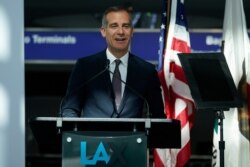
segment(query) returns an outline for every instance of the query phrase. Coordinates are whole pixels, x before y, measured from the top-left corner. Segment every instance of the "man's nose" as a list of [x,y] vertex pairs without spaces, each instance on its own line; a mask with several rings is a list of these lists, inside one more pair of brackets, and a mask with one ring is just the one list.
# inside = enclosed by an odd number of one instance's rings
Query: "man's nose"
[[124,28],[122,27],[118,27],[118,32],[119,34],[123,34],[124,32]]

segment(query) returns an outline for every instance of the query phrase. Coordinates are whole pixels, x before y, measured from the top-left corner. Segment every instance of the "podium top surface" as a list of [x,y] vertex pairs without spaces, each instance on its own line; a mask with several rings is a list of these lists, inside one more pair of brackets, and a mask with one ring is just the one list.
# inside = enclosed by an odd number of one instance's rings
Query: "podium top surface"
[[154,122],[164,122],[168,123],[175,122],[179,122],[178,120],[172,119],[165,119],[147,118],[78,118],[60,117],[36,117],[30,120],[33,121],[55,121],[72,122],[139,122],[137,123],[142,122],[142,123],[147,121]]
[[43,146],[47,145],[57,137],[58,131],[62,132],[77,131],[93,131],[102,132],[106,131],[121,132],[145,132],[150,142],[149,147],[154,148],[180,148],[181,144],[180,139],[181,138],[180,121],[173,119],[166,119],[134,118],[82,118],[48,117],[37,117],[29,120],[29,124],[34,135],[38,142],[38,143],[42,143]]

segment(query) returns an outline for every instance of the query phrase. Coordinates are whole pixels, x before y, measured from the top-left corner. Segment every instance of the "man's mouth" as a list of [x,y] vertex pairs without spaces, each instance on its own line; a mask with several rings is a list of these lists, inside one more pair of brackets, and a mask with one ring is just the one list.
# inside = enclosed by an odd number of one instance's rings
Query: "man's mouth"
[[126,38],[115,38],[116,41],[120,42],[121,40],[121,42],[126,40]]

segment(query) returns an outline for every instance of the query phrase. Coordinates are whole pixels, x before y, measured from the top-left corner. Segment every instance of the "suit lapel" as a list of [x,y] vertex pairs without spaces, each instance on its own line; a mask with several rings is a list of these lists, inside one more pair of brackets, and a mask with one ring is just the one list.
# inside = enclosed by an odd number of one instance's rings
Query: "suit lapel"
[[[111,80],[110,77],[109,70],[106,70],[102,76],[100,82],[103,82],[99,85],[103,85],[102,86],[103,91],[107,94],[107,98],[109,99],[107,99],[112,105],[114,102],[114,97],[113,93]],[[103,66],[104,68],[107,64],[107,59],[106,52],[104,51],[102,52],[101,53],[99,57],[98,66],[99,71],[103,70]]]

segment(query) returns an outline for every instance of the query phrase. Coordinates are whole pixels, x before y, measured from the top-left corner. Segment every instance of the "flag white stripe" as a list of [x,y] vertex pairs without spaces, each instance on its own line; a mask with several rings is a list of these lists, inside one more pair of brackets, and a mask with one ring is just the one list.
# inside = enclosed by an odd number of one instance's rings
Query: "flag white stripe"
[[171,57],[169,58],[171,62],[176,62],[174,63],[180,66],[181,66],[181,64],[177,54],[182,52],[176,50],[172,50],[170,51]]
[[187,105],[183,100],[178,98],[177,100],[176,98],[175,109],[175,117],[177,118],[187,106]]
[[189,123],[187,123],[184,127],[183,126],[181,131],[182,137],[182,143],[181,141],[182,147],[186,145],[190,139],[190,134]]
[[[174,54],[172,54],[172,50],[171,48],[172,42],[174,35],[174,28],[176,20],[176,13],[177,7],[177,3],[176,1],[172,1],[171,6],[170,23],[169,23],[167,39],[165,51],[164,62],[164,75],[166,76],[164,76],[166,80],[170,79],[169,78],[169,68],[170,58],[173,56],[169,56]],[[169,83],[167,82],[167,86],[169,87]]]
[[[181,143],[182,147],[186,145],[188,142],[190,138],[190,134],[189,129],[190,131],[189,127],[189,123],[187,122],[183,128],[182,126],[181,133],[181,139],[182,137]],[[184,109],[188,107],[187,106],[186,102],[179,98],[177,98],[175,104],[175,118],[177,118],[181,113],[182,115],[183,110],[186,110]]]
[[183,97],[192,101],[193,101],[193,98],[192,98],[190,90],[187,84],[186,83],[179,80],[175,78],[175,74],[171,72],[170,74],[171,78],[170,76],[169,81],[170,82],[174,92],[179,95]]
[[174,32],[175,30],[175,35],[174,35],[176,39],[178,39],[186,42],[189,47],[190,47],[190,39],[189,34],[186,30],[186,27],[184,27],[180,25],[175,24],[177,25],[175,25],[175,29]]

